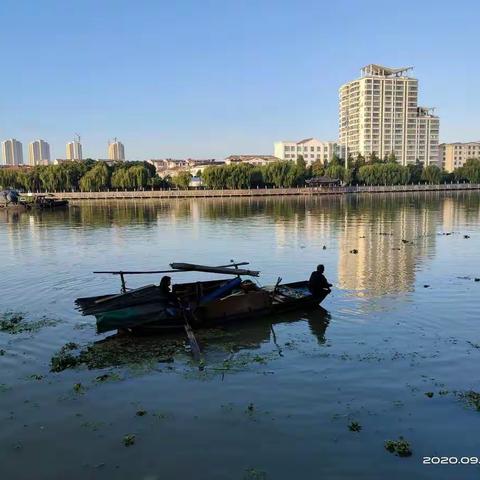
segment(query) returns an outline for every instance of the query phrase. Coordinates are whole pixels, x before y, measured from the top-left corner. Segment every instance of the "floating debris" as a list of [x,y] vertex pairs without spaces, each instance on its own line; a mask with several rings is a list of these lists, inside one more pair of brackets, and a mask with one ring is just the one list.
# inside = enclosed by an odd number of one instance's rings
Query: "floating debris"
[[348,429],[353,432],[360,432],[362,428],[362,427],[359,422],[353,421],[348,425]]
[[134,434],[128,434],[123,437],[123,444],[127,447],[131,446],[135,444],[136,438]]
[[398,441],[391,440],[387,440],[384,445],[386,450],[392,453],[394,453],[400,457],[408,457],[412,455],[412,451],[411,450],[410,445],[401,435]]
[[432,398],[434,395],[434,393],[432,392],[426,392],[425,394],[428,398]]
[[102,382],[113,381],[117,381],[121,379],[121,377],[118,373],[112,372],[113,373],[108,373],[101,375],[97,376],[95,379],[96,382]]
[[358,250],[357,249],[354,249],[350,250],[350,253],[355,254],[359,253],[358,252]]
[[326,245],[323,245],[322,249],[325,250],[327,249]]
[[424,288],[428,288],[431,286],[427,284],[426,285],[425,283]]
[[145,416],[147,413],[147,411],[145,410],[139,410],[136,412],[136,416]]
[[464,235],[464,239],[468,239],[471,237],[468,235]]

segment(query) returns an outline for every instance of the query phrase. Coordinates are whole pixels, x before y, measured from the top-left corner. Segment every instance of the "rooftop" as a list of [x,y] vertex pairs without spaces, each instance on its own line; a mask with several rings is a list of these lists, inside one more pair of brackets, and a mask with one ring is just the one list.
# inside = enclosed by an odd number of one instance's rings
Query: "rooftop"
[[370,64],[365,66],[361,70],[362,76],[367,76],[371,75],[378,76],[388,76],[386,77],[395,76],[402,76],[402,74],[407,72],[413,69],[413,67],[409,67],[393,68],[375,64]]

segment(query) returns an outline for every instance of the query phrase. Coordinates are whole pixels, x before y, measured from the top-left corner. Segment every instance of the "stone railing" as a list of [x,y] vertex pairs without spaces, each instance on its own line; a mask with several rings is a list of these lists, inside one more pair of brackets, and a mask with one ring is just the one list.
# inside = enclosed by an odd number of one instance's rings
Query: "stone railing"
[[261,188],[257,189],[219,190],[154,190],[120,191],[88,192],[53,192],[56,196],[72,200],[94,200],[117,199],[144,199],[193,198],[239,197],[285,196],[300,195],[316,195],[360,193],[384,193],[407,192],[440,191],[480,190],[480,184],[464,184],[418,185],[384,186],[363,186],[296,188]]

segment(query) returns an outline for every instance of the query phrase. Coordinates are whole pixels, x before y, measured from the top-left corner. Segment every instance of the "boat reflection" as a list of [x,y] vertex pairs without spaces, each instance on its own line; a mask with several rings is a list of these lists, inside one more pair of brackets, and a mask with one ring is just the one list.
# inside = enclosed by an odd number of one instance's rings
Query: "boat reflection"
[[[203,359],[201,363],[205,369],[229,362],[238,355],[244,359],[240,366],[247,367],[249,357],[256,363],[261,359],[259,352],[283,356],[283,349],[290,344],[290,340],[302,335],[303,340],[305,335],[313,337],[319,346],[326,343],[325,333],[330,321],[330,314],[320,306],[319,309],[303,313],[292,313],[233,324],[219,328],[197,330],[196,336],[201,346]],[[185,336],[180,333],[172,333],[159,336],[126,335],[115,334],[96,342],[80,352],[79,359],[90,369],[99,369],[123,366],[133,366],[141,364],[148,364],[154,368],[165,366],[172,369],[174,365],[190,365],[191,357]]]

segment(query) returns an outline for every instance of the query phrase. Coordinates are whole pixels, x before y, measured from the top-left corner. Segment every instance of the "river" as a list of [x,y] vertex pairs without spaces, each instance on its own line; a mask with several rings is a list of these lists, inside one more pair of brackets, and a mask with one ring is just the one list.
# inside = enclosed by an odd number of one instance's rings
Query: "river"
[[[375,194],[313,198],[230,199],[82,202],[62,211],[20,213],[0,210],[0,317],[4,323],[21,318],[18,329],[0,331],[0,475],[2,479],[243,479],[405,479],[471,479],[479,477],[480,465],[423,465],[423,456],[479,457],[477,397],[466,392],[479,392],[480,330],[480,231],[480,193],[461,193]],[[202,370],[192,361],[184,337],[111,339],[96,334],[94,318],[80,316],[73,306],[74,298],[119,291],[118,277],[92,274],[94,270],[164,269],[173,261],[220,265],[231,261],[249,261],[251,268],[261,270],[261,283],[273,284],[280,275],[285,282],[306,279],[317,264],[323,263],[334,292],[322,303],[327,312],[296,313],[197,334],[205,356]],[[52,373],[51,361],[65,344],[83,354],[83,364]],[[403,458],[384,449],[386,440],[406,439],[413,455]],[[160,276],[127,278],[130,287],[158,281]],[[174,283],[199,278],[189,272],[173,275]]]

